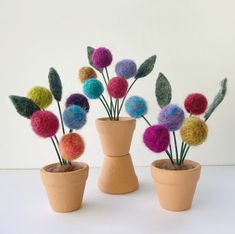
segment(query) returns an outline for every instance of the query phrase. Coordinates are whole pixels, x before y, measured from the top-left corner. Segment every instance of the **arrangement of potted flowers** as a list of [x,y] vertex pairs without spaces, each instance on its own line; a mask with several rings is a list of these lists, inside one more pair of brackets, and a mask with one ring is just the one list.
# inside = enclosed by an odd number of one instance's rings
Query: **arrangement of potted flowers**
[[[227,88],[227,79],[221,80],[221,89],[214,99],[210,106],[207,108],[208,104],[207,99],[202,93],[193,93],[188,95],[185,100],[184,106],[189,115],[185,118],[185,111],[176,104],[171,104],[172,90],[171,86],[167,78],[160,72],[156,82],[155,94],[156,92],[156,98],[161,110],[158,116],[158,123],[153,125],[147,119],[145,115],[147,112],[147,102],[141,97],[137,96],[133,96],[128,99],[125,105],[126,110],[131,117],[138,118],[143,118],[149,126],[143,133],[143,141],[147,148],[156,153],[160,153],[165,151],[169,159],[163,159],[154,161],[151,166],[151,170],[152,176],[155,182],[160,203],[163,208],[174,211],[180,211],[190,209],[197,183],[200,177],[201,165],[197,162],[186,160],[187,153],[192,146],[196,146],[201,144],[207,139],[208,129],[206,122],[214,111],[223,100],[225,96]],[[176,130],[180,130],[181,142],[181,147],[177,143]],[[203,118],[198,117],[203,114]],[[174,147],[171,146],[173,141]]]
[[[89,110],[89,104],[87,99],[84,95],[77,93],[70,95],[66,101],[66,108],[62,113],[60,104],[62,97],[62,85],[61,80],[57,72],[54,68],[51,68],[48,76],[49,80],[50,90],[44,87],[38,86],[33,87],[28,93],[27,97],[11,95],[10,98],[16,109],[20,115],[29,119],[33,131],[39,136],[43,138],[49,138],[51,141],[55,150],[59,162],[45,166],[40,170],[41,178],[46,190],[52,209],[58,212],[68,212],[79,209],[81,207],[86,181],[88,176],[89,166],[85,163],[73,161],[82,155],[85,147],[83,139],[78,133],[72,132],[81,128],[86,124],[87,113]],[[53,113],[45,109],[53,102],[53,97],[57,104],[59,112],[59,118]],[[61,123],[63,136],[58,140],[57,134],[60,126],[59,119]],[[68,127],[70,131],[66,132],[64,125]]]
[[[105,156],[98,184],[100,191],[111,194],[122,194],[134,191],[138,188],[138,180],[133,165],[129,151],[133,134],[135,128],[136,122],[135,118],[123,117],[119,117],[127,96],[132,87],[138,80],[150,74],[154,67],[156,59],[155,55],[152,56],[140,65],[138,69],[136,63],[130,59],[125,59],[118,62],[115,67],[116,76],[111,78],[108,72],[108,66],[111,65],[113,57],[109,49],[103,47],[97,48],[88,47],[87,49],[89,62],[92,67],[82,67],[79,71],[79,78],[83,85],[83,93],[90,99],[98,99],[105,109],[107,113],[107,117],[99,118],[96,121],[96,126]],[[95,69],[101,75],[103,82],[97,79],[97,75]],[[105,87],[109,97],[105,97],[104,93]],[[131,79],[132,83],[128,84]]]

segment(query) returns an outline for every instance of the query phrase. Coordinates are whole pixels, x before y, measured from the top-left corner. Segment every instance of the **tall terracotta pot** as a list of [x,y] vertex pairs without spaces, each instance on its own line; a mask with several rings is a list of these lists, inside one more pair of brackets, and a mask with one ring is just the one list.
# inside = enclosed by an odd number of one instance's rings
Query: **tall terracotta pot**
[[200,176],[201,167],[199,163],[189,160],[185,160],[186,163],[193,166],[193,169],[181,170],[173,170],[161,169],[161,165],[170,160],[164,159],[162,160],[157,160],[152,163],[151,168],[151,173],[155,183],[160,204],[162,208],[173,211],[181,211],[186,210],[191,208],[191,207],[196,186]]
[[40,172],[42,181],[45,187],[50,204],[53,210],[57,212],[69,212],[77,210],[81,207],[85,186],[88,175],[89,168],[87,164],[74,162],[72,163],[79,169],[69,172],[48,172],[48,168],[52,167],[57,164],[51,164],[41,168]]
[[101,191],[105,193],[114,194],[123,194],[135,191],[138,187],[138,180],[136,175],[134,169],[131,157],[129,152],[133,134],[136,124],[136,120],[132,118],[126,117],[122,117],[117,121],[113,121],[106,118],[100,118],[96,120],[96,127],[99,134],[101,144],[105,155],[101,172],[99,179],[98,186]]

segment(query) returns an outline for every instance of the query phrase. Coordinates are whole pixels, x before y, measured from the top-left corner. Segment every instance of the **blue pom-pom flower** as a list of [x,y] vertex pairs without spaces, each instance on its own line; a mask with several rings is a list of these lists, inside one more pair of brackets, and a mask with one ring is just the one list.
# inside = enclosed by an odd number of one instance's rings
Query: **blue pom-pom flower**
[[94,78],[90,79],[89,79],[84,83],[83,87],[83,91],[86,96],[91,99],[95,99],[99,98],[102,94],[104,90],[104,88],[101,82],[98,80]]
[[87,120],[86,116],[86,112],[82,107],[75,105],[70,105],[63,113],[63,119],[66,126],[71,129],[78,129],[82,128],[85,124]]
[[128,79],[135,76],[137,71],[137,67],[135,62],[133,60],[129,59],[125,59],[120,61],[116,64],[115,69],[115,71],[118,76]]
[[147,104],[145,100],[141,97],[137,96],[133,96],[129,98],[128,99],[125,104],[125,108],[127,112],[131,117],[136,118],[140,118],[146,114],[147,112]]

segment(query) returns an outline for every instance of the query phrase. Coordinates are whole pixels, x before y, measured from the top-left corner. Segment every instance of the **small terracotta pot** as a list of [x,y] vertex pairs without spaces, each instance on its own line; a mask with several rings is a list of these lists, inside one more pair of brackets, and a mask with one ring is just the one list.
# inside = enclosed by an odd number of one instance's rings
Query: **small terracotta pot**
[[132,161],[129,152],[131,144],[133,134],[136,124],[136,120],[132,118],[126,117],[122,117],[117,121],[110,120],[107,118],[101,118],[96,120],[96,127],[100,137],[100,139],[105,156],[99,180],[98,185],[101,191],[106,193],[113,194],[123,194],[135,191],[139,186],[137,177],[135,173]]
[[58,164],[58,163],[48,165],[40,169],[41,179],[45,187],[50,204],[53,210],[57,212],[69,212],[77,210],[81,207],[85,186],[88,175],[89,167],[87,164],[79,162],[73,162],[79,169],[69,172],[48,172],[47,169],[52,166]]
[[186,210],[191,208],[193,198],[197,183],[200,177],[201,166],[199,163],[189,160],[185,160],[186,163],[192,165],[194,168],[186,170],[171,170],[163,169],[159,168],[159,165],[170,160],[164,159],[162,160],[157,160],[152,163],[151,168],[151,173],[155,183],[160,204],[163,208],[172,211],[181,211]]

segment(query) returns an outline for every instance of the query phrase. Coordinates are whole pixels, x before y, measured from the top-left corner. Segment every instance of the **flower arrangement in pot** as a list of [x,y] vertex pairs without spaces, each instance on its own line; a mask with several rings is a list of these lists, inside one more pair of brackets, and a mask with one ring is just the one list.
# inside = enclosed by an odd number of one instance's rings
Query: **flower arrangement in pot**
[[[225,96],[227,88],[227,79],[222,80],[220,90],[209,107],[207,108],[208,104],[207,99],[202,93],[193,93],[188,95],[184,102],[184,107],[189,116],[185,117],[185,111],[177,105],[171,103],[172,91],[171,86],[167,78],[160,72],[156,82],[155,92],[157,101],[161,109],[158,118],[158,123],[153,125],[147,119],[145,115],[147,112],[147,102],[141,97],[133,96],[128,99],[125,106],[126,110],[130,116],[137,118],[142,118],[147,122],[148,126],[143,135],[143,141],[147,148],[156,153],[165,152],[169,159],[163,159],[154,161],[151,166],[151,170],[152,176],[155,182],[160,203],[163,208],[174,211],[180,211],[190,209],[198,180],[199,180],[201,168],[200,163],[185,159],[191,147],[201,145],[207,138],[208,132],[207,121],[214,111],[223,100]],[[177,143],[177,133],[178,129],[181,140],[180,146]],[[204,117],[200,117],[203,113]]]
[[[87,49],[89,62],[92,67],[83,67],[79,69],[79,78],[83,85],[83,93],[90,99],[95,100],[99,100],[107,112],[107,117],[99,118],[96,121],[96,126],[105,156],[98,184],[100,191],[111,194],[122,194],[134,191],[138,188],[138,181],[129,152],[134,129],[137,121],[133,118],[125,117],[119,117],[129,91],[140,78],[145,77],[150,74],[154,67],[156,59],[155,54],[143,62],[138,69],[136,63],[131,59],[125,59],[118,62],[115,67],[116,76],[111,78],[109,75],[108,68],[112,63],[113,57],[109,49],[103,47],[97,48],[88,47]],[[96,70],[100,76],[102,80],[98,80]],[[108,93],[104,94],[105,88]]]
[[[33,87],[28,93],[27,97],[11,95],[10,98],[17,111],[20,115],[29,119],[33,131],[40,137],[50,139],[54,148],[58,159],[58,163],[54,163],[43,167],[40,171],[42,181],[45,187],[52,209],[57,212],[68,212],[76,210],[81,207],[85,186],[88,175],[89,168],[86,163],[73,161],[84,153],[85,145],[82,136],[74,132],[84,126],[86,122],[87,114],[89,110],[89,104],[87,99],[84,95],[77,93],[70,95],[66,101],[65,110],[62,112],[60,103],[62,98],[62,84],[58,73],[54,68],[50,68],[48,77],[49,79],[50,90],[44,87],[38,86]],[[57,104],[59,112],[59,119],[54,113],[45,109],[53,102],[53,97]],[[63,136],[59,140],[57,134],[61,123]],[[65,125],[69,129],[66,134]]]

